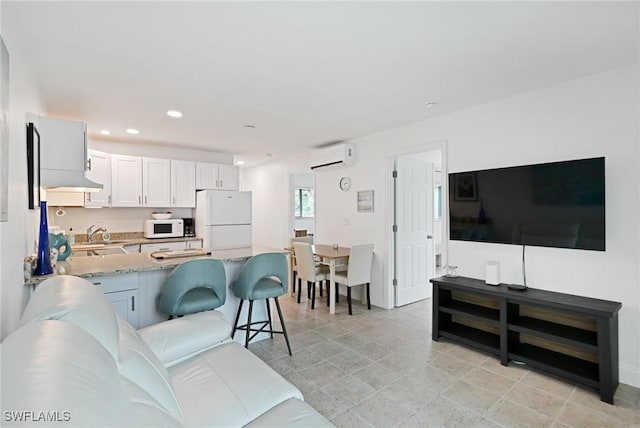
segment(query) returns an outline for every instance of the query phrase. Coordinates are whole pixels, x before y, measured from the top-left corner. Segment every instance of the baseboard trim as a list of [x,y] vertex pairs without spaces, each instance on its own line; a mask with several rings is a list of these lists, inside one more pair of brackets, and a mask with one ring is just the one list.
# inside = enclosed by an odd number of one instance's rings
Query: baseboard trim
[[640,388],[640,367],[633,367],[629,365],[624,364],[620,364],[619,369],[620,378],[620,382],[635,387]]

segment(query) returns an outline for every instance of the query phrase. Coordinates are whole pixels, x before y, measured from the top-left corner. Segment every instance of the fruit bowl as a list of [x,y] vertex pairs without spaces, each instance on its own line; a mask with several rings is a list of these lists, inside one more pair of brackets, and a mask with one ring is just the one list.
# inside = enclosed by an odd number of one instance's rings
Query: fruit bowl
[[152,212],[151,216],[152,216],[153,219],[159,220],[163,220],[170,219],[172,216],[172,212]]

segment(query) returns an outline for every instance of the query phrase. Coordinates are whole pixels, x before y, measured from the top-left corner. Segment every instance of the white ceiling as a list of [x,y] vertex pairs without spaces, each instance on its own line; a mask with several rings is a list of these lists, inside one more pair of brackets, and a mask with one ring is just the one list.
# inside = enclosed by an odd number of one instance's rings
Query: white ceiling
[[[111,130],[113,140],[156,143],[231,153],[250,164],[266,161],[268,152],[277,157],[336,140],[349,139],[591,74],[637,62],[639,46],[638,2],[350,2],[287,3],[265,2],[52,2],[4,1],[2,5],[3,34],[14,38],[29,53],[50,115],[87,121],[91,137],[103,129]],[[169,119],[164,113],[173,108],[184,112],[183,119]],[[129,137],[123,130],[132,127],[142,130],[138,137]],[[437,108],[425,109],[426,101],[438,101]],[[253,131],[242,126],[255,125]]]

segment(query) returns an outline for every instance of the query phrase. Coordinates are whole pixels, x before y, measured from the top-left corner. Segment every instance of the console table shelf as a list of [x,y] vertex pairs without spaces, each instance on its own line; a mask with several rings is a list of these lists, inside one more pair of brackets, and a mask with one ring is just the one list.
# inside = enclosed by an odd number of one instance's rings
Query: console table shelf
[[433,299],[433,341],[444,337],[500,357],[501,363],[506,366],[510,360],[516,360],[534,368],[598,390],[602,401],[613,403],[613,396],[618,385],[618,313],[621,307],[621,303],[529,288],[524,292],[509,290],[506,285],[491,286],[480,280],[466,277],[439,277],[431,280],[434,288]]

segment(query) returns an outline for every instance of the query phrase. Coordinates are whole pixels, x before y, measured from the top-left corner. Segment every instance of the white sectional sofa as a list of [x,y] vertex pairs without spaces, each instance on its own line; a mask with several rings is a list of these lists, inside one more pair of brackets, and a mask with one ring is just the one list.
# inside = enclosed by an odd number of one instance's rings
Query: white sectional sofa
[[1,346],[2,382],[2,426],[153,427],[287,427],[317,427],[332,426],[330,422],[305,403],[299,390],[249,351],[229,339],[230,325],[220,312],[210,311],[157,324],[138,331],[116,316],[111,305],[99,289],[84,279],[71,276],[58,276],[42,282],[32,295],[23,315],[20,327],[5,339]]

